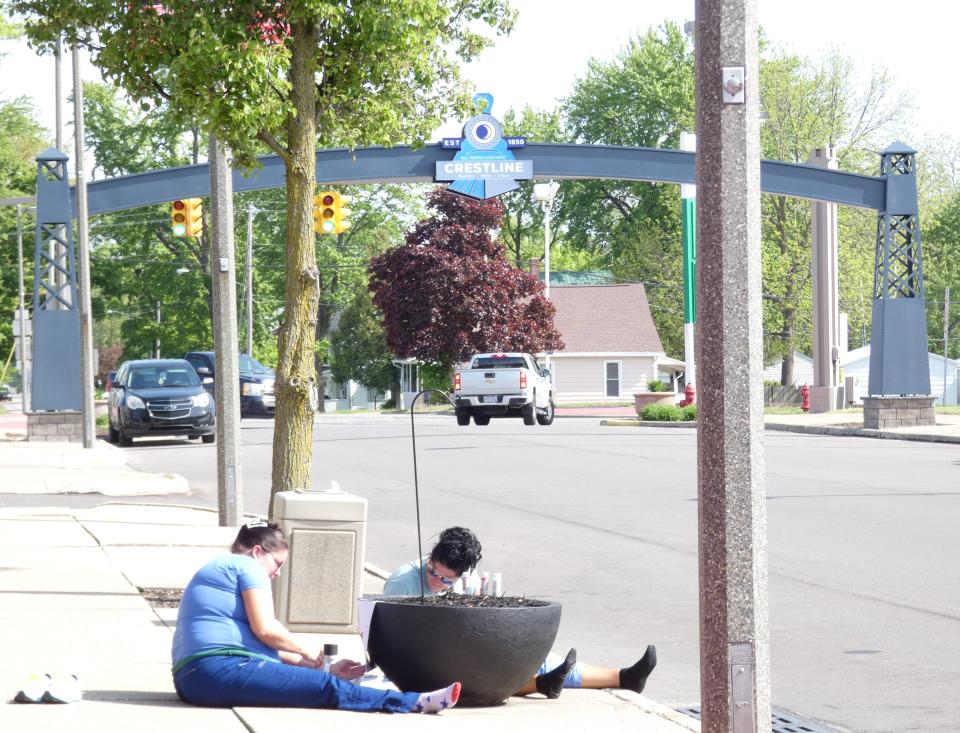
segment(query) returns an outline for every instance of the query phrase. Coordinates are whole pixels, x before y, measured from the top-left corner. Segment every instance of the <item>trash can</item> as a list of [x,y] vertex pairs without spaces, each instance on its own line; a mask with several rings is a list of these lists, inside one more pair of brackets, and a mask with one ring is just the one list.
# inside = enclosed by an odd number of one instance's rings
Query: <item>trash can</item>
[[365,499],[337,489],[328,491],[280,492],[274,498],[275,520],[284,531],[290,546],[289,557],[279,577],[273,579],[273,592],[277,616],[291,631],[311,633],[358,633],[357,599],[362,593],[362,576],[364,564],[367,503]]

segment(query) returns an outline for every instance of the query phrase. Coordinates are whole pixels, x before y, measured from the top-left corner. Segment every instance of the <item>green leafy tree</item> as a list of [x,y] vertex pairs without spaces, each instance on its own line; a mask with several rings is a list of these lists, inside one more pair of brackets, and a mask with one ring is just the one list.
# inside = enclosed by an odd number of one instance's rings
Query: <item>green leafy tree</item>
[[392,361],[393,357],[387,345],[385,333],[381,324],[381,315],[375,310],[369,290],[365,288],[356,291],[353,300],[342,312],[337,328],[331,336],[331,348],[332,352],[331,369],[334,378],[341,382],[352,380],[381,391],[393,388],[395,396],[400,389],[396,385],[398,372]]
[[[894,133],[896,123],[903,115],[908,97],[897,93],[890,78],[884,71],[874,71],[865,81],[860,79],[851,60],[835,51],[816,63],[796,55],[774,50],[761,59],[761,104],[768,116],[760,131],[763,157],[805,164],[814,148],[837,147],[841,168],[874,172],[878,162],[875,150],[886,145],[879,140]],[[764,318],[767,358],[783,358],[781,384],[793,383],[793,352],[797,350],[809,353],[812,347],[811,261],[812,257],[811,206],[807,201],[765,194],[762,199],[762,223]],[[840,306],[849,312],[853,330],[868,322],[871,294],[876,214],[844,207],[839,211]]]
[[923,226],[922,248],[927,306],[927,330],[929,351],[940,354],[944,354],[943,327],[945,288],[950,286],[952,304],[949,322],[948,345],[947,353],[952,359],[960,358],[960,305],[960,207],[960,192],[958,192],[940,209],[928,226]]
[[[0,100],[0,158],[0,197],[21,197],[33,195],[35,188],[36,167],[35,156],[49,145],[46,135],[36,118],[34,108],[29,100],[21,98],[13,100]],[[3,245],[0,249],[0,364],[5,362],[13,346],[12,317],[18,305],[18,262],[16,228],[16,211],[14,207],[0,207],[0,229],[3,233]],[[24,271],[27,309],[32,297],[33,219],[25,213],[22,218]]]
[[97,0],[10,0],[13,8],[26,16],[26,28],[33,42],[48,50],[61,32],[69,42],[90,49],[96,65],[134,99],[150,105],[167,102],[172,110],[229,145],[238,163],[251,164],[264,143],[284,161],[286,177],[285,305],[279,343],[272,491],[309,487],[312,450],[311,384],[315,382],[316,317],[320,296],[312,223],[316,146],[382,144],[422,139],[465,97],[459,89],[457,59],[472,59],[489,41],[474,30],[477,22],[507,32],[515,17],[503,0],[397,0],[387,5],[379,0],[356,0],[350,4],[325,0],[236,0],[220,3],[171,0],[160,5]]
[[[525,268],[530,257],[543,257],[543,238],[544,216],[541,204],[534,199],[532,181],[521,182],[519,189],[504,194],[499,197],[504,207],[504,215],[499,237],[510,252],[518,268]],[[556,143],[567,141],[567,136],[563,128],[559,110],[540,112],[526,106],[519,115],[511,109],[503,117],[504,135],[524,136],[530,142]],[[553,230],[551,238],[555,245],[563,241],[562,233]],[[562,185],[553,205],[556,209],[562,197]]]
[[[645,282],[652,314],[667,353],[682,354],[682,248],[679,191],[677,186],[625,181],[586,180],[565,182],[557,219],[566,243],[593,256],[589,258],[612,270],[619,280]],[[576,81],[571,95],[563,102],[564,126],[573,140],[594,144],[677,148],[681,132],[694,129],[694,66],[691,46],[676,24],[668,22],[635,38],[610,61],[591,60],[585,75]]]

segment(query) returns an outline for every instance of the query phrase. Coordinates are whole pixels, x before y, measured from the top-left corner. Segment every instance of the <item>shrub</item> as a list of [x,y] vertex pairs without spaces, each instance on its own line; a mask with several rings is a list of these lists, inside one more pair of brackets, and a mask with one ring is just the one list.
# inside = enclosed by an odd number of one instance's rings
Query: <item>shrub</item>
[[686,419],[683,415],[683,411],[678,407],[674,405],[651,404],[645,407],[641,415],[641,419],[649,421],[682,421]]
[[658,379],[654,379],[647,382],[648,391],[653,392],[666,392],[668,389],[667,384],[663,381]]
[[395,399],[391,397],[383,402],[381,405],[381,409],[388,410],[397,409],[397,403]]
[[697,418],[697,404],[692,404],[680,408],[682,415],[682,419],[685,421],[695,421]]

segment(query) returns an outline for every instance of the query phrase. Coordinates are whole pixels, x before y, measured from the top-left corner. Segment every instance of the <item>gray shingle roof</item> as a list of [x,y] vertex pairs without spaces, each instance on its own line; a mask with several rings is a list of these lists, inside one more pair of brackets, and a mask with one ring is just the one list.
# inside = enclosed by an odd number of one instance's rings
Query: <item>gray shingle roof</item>
[[551,289],[550,298],[557,310],[555,321],[565,343],[565,349],[560,353],[583,352],[656,352],[663,353],[664,349],[652,317],[643,284],[631,283],[611,285],[569,286]]

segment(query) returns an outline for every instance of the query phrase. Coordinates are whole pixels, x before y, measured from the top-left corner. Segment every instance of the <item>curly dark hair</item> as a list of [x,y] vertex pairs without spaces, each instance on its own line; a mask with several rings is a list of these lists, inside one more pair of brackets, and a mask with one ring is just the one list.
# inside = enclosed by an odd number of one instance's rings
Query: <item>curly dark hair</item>
[[440,563],[452,570],[461,574],[475,568],[482,558],[482,549],[480,541],[472,531],[466,528],[457,526],[446,529],[440,533],[438,541],[431,552],[430,557],[431,561]]
[[274,552],[280,550],[288,550],[289,546],[279,525],[274,523],[269,523],[265,521],[251,521],[241,527],[230,551],[235,554],[249,554],[255,545],[260,545],[265,552]]

